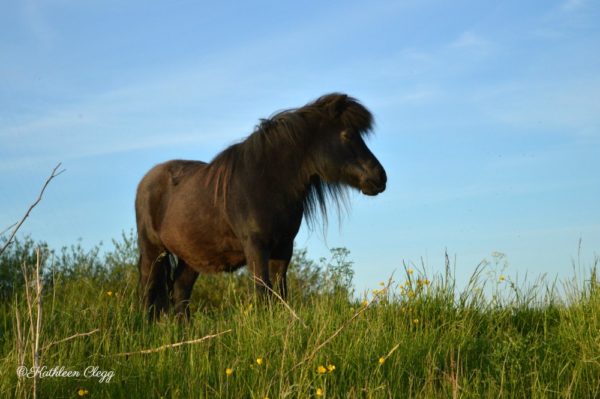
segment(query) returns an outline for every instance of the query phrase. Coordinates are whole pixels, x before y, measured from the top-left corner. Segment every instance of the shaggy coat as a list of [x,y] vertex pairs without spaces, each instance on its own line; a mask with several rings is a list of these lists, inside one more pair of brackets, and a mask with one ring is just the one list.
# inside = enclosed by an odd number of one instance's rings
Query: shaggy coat
[[[139,266],[142,300],[151,318],[157,316],[172,303],[178,314],[189,316],[188,303],[193,285],[199,273],[231,272],[245,265],[249,267],[261,291],[269,292],[274,284],[284,298],[287,294],[286,273],[293,250],[293,243],[303,218],[314,225],[319,210],[326,217],[328,199],[337,205],[345,199],[347,187],[353,187],[368,195],[376,195],[385,189],[387,177],[383,168],[362,140],[373,128],[372,114],[355,99],[343,94],[333,93],[324,96],[300,108],[282,111],[262,121],[246,139],[225,149],[209,163],[187,160],[173,160],[155,166],[143,178],[138,186],[135,204],[140,254]],[[179,262],[173,269],[166,253],[175,255]]]

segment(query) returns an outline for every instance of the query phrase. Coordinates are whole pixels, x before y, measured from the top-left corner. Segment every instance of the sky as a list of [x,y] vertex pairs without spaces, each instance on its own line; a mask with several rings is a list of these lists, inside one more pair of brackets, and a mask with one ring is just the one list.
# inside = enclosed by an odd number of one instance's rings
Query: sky
[[67,171],[56,179],[20,231],[57,248],[80,241],[85,247],[107,242],[135,226],[133,202],[137,183],[151,166],[175,158],[209,161],[216,153],[250,134],[257,122],[279,110],[300,106],[328,92],[343,92],[357,98],[375,115],[375,134],[367,143],[386,169],[389,188],[378,197],[351,195],[351,210],[337,223],[334,211],[327,228],[301,229],[295,244],[315,260],[339,246],[350,248],[358,291],[400,273],[404,265],[425,265],[429,274],[443,272],[445,250],[455,262],[457,279],[466,279],[483,259],[494,260],[492,254],[502,252],[510,278],[572,275],[572,262],[590,266],[600,250],[600,2],[582,0],[534,1],[261,1],[247,2],[72,0],[0,0],[0,231],[19,220],[58,161]]

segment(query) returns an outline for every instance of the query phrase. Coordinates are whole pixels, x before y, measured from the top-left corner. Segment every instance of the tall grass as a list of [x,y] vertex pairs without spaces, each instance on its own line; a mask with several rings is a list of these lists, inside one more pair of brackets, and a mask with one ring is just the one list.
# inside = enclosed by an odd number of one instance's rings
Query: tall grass
[[[167,316],[155,324],[148,324],[138,307],[136,270],[130,259],[115,257],[115,265],[120,267],[116,275],[54,272],[46,275],[40,338],[40,365],[84,372],[88,366],[97,366],[99,371],[115,372],[109,382],[100,382],[100,377],[45,377],[38,380],[38,398],[80,397],[107,398],[293,398],[302,397],[349,398],[460,397],[466,398],[509,397],[537,398],[556,397],[591,398],[600,396],[600,296],[596,274],[597,258],[584,280],[567,282],[561,287],[541,282],[526,289],[479,269],[465,288],[458,289],[450,267],[433,276],[407,269],[401,278],[387,280],[363,297],[348,294],[347,253],[340,250],[328,266],[320,269],[301,252],[296,258],[296,275],[292,274],[292,295],[288,304],[297,317],[278,300],[257,302],[247,274],[207,276],[200,280],[192,299],[192,320],[184,325]],[[0,397],[31,397],[32,380],[15,375],[21,362],[30,367],[31,353],[20,354],[18,348],[33,337],[27,322],[29,308],[22,288],[3,301],[0,309],[1,351]],[[223,334],[196,343],[172,345],[219,333]],[[21,315],[18,330],[16,314]]]

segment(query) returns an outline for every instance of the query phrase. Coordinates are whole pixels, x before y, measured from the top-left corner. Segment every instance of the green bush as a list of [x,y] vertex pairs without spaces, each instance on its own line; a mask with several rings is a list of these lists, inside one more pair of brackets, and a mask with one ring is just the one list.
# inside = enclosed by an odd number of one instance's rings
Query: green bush
[[[7,300],[23,288],[23,267],[30,271],[37,262],[36,250],[40,249],[44,286],[49,290],[58,280],[62,283],[77,280],[86,280],[101,286],[108,286],[126,281],[130,286],[136,286],[138,277],[137,265],[139,254],[137,248],[137,238],[134,231],[122,232],[119,240],[112,239],[112,249],[103,252],[102,243],[87,249],[83,247],[80,241],[73,245],[56,250],[50,249],[44,241],[37,242],[28,236],[22,239],[15,239],[0,258],[0,297]],[[334,294],[350,298],[352,291],[352,263],[349,259],[350,251],[344,248],[333,248],[329,259],[323,258],[316,262],[308,258],[306,248],[294,251],[288,274],[289,291],[294,295],[305,298],[319,294]],[[194,288],[194,303],[203,309],[216,309],[228,305],[223,301],[225,295],[234,291],[248,297],[254,294],[253,283],[246,269],[244,268],[231,274],[201,275]]]
[[[24,281],[23,274],[23,268],[29,269],[36,264],[37,258],[36,251],[39,249],[42,259],[47,258],[50,251],[46,242],[35,242],[31,237],[27,236],[21,240],[15,239],[0,256],[0,300],[5,301],[9,299],[17,292],[23,288]],[[0,241],[0,247],[2,244],[7,241]]]

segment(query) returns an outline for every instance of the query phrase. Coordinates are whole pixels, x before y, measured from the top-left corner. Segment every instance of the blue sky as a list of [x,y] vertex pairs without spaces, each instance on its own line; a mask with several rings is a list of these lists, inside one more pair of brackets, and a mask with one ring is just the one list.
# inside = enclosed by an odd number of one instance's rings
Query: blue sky
[[3,205],[0,214],[0,230],[18,220],[33,199],[53,166],[60,160],[68,171],[53,182],[42,202],[21,231],[57,247],[82,239],[85,246],[107,241],[134,226],[133,202],[136,183],[152,165],[171,158],[210,160],[218,151],[250,133],[258,120],[280,109],[299,106],[327,92],[343,91],[359,99],[375,114],[377,128],[369,144],[389,173],[388,191],[375,198],[352,194],[352,209],[339,227],[333,216],[327,232],[301,230],[296,242],[315,259],[327,253],[327,247],[346,246],[352,251],[358,289],[374,285],[399,269],[403,262],[425,263],[432,272],[442,271],[444,249],[456,258],[459,279],[470,274],[478,263],[496,250],[506,254],[511,275],[568,275],[582,239],[582,263],[590,265],[600,246],[600,4],[592,1],[395,1],[295,2],[275,1],[241,2],[68,0],[3,1],[0,17],[0,188]]

